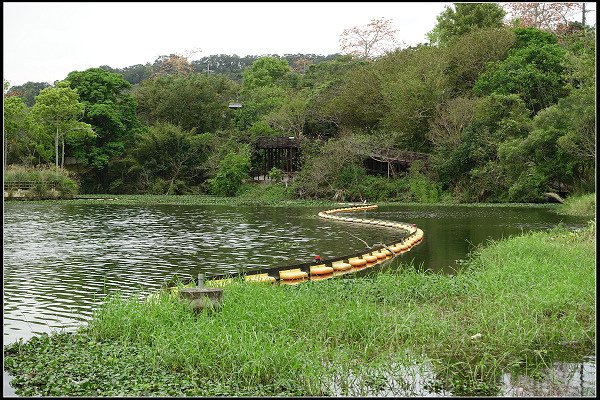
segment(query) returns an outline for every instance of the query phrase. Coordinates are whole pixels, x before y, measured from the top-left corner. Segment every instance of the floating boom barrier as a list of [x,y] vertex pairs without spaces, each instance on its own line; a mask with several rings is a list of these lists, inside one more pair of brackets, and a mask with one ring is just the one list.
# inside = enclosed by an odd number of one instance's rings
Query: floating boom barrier
[[219,287],[228,284],[236,277],[243,276],[244,281],[260,283],[275,283],[293,285],[308,281],[314,281],[326,279],[358,271],[381,264],[398,255],[405,253],[422,241],[424,236],[423,231],[414,224],[399,222],[370,219],[355,218],[337,215],[361,211],[367,211],[376,209],[378,205],[363,205],[322,211],[317,214],[321,218],[348,223],[374,225],[398,231],[390,240],[389,245],[379,244],[365,250],[352,254],[324,260],[318,259],[314,261],[292,265],[249,271],[240,271],[233,273],[214,275],[208,275],[206,282],[207,286]]

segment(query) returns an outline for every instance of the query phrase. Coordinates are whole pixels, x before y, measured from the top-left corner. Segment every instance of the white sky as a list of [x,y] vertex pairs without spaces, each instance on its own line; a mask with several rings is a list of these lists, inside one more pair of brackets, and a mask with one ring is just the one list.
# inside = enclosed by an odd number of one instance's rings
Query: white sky
[[[340,52],[339,37],[343,30],[355,26],[365,26],[371,19],[384,17],[392,19],[398,31],[398,39],[408,45],[426,42],[425,34],[435,26],[436,18],[449,3],[437,2],[402,3],[398,2],[327,2],[291,2],[275,3],[217,2],[175,3],[127,2],[63,3],[3,2],[4,49],[3,76],[13,86],[20,85],[28,81],[52,83],[65,78],[68,72],[106,65],[116,68],[152,62],[160,55],[185,52],[194,49],[201,49],[192,59],[214,54],[247,55],[308,53],[328,55]],[[595,12],[587,14],[588,21],[595,25]],[[595,3],[587,3],[589,8],[595,9]]]

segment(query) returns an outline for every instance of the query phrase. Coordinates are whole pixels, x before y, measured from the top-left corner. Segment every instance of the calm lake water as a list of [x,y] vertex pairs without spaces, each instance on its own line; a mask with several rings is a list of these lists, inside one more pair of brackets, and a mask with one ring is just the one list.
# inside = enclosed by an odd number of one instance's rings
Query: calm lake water
[[[4,344],[40,333],[58,330],[73,330],[86,321],[108,293],[118,290],[127,294],[157,290],[166,279],[174,274],[195,276],[199,273],[211,274],[278,266],[309,261],[317,254],[324,258],[354,253],[366,248],[364,243],[388,242],[396,233],[388,228],[357,225],[320,219],[316,214],[325,207],[275,207],[179,205],[126,206],[113,204],[81,205],[63,203],[24,202],[9,201],[4,204],[3,262],[4,290]],[[547,207],[511,206],[484,207],[419,205],[415,206],[383,206],[374,211],[353,213],[353,216],[414,223],[424,231],[425,241],[402,256],[402,260],[433,270],[453,273],[476,245],[527,231],[549,229],[560,223],[570,227],[584,227],[588,218],[560,216]]]
[[[200,272],[211,274],[278,266],[309,261],[318,253],[323,259],[353,253],[366,249],[365,243],[387,242],[396,232],[386,228],[323,220],[316,215],[323,207],[247,207],[192,205],[163,205],[147,206],[51,204],[40,202],[6,202],[4,213],[4,343],[11,342],[20,337],[28,338],[37,333],[60,329],[72,329],[91,317],[93,311],[108,293],[119,290],[125,293],[155,290],[173,274],[197,276]],[[544,207],[384,206],[374,211],[353,213],[357,217],[364,217],[414,223],[425,231],[425,241],[402,256],[402,260],[427,268],[452,273],[475,245],[530,230],[548,229],[561,222],[569,226],[584,226],[587,219],[561,216]]]

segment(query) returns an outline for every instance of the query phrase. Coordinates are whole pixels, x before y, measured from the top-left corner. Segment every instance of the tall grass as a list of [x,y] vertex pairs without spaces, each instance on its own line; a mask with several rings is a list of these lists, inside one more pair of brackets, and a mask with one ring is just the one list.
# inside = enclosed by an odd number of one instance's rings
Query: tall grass
[[558,207],[558,212],[562,214],[574,215],[583,216],[589,216],[591,217],[595,215],[596,203],[596,194],[592,193],[587,195],[575,196],[566,198],[563,204]]
[[[562,230],[534,233],[490,243],[473,254],[467,268],[452,276],[419,271],[409,265],[369,277],[308,282],[296,286],[249,284],[237,280],[224,288],[224,302],[219,311],[195,314],[172,296],[164,293],[150,301],[139,301],[137,297],[125,298],[115,295],[107,300],[86,328],[72,338],[118,347],[121,357],[145,366],[143,370],[113,384],[128,394],[155,394],[159,391],[132,385],[154,374],[159,382],[167,371],[186,388],[183,395],[332,395],[332,382],[344,382],[341,392],[349,390],[343,378],[355,377],[366,385],[381,386],[382,372],[415,359],[430,359],[436,376],[430,383],[431,390],[449,390],[456,395],[495,395],[502,371],[513,369],[536,371],[560,357],[587,355],[595,349],[595,229],[591,223],[587,229],[577,232]],[[9,372],[22,376],[43,357],[64,352],[63,345],[48,349],[22,344],[8,349]],[[37,374],[56,374],[55,382],[71,382],[64,365],[71,365],[67,360],[51,372],[44,370]],[[19,378],[32,393],[43,393],[44,386],[35,390],[24,378]],[[103,362],[93,368],[110,369],[112,364]],[[86,345],[82,344],[74,353],[79,354]]]
[[247,200],[267,202],[274,202],[279,201],[292,200],[293,196],[293,192],[291,186],[287,186],[283,183],[277,182],[279,183],[250,183],[242,184],[238,192],[238,198],[242,201]]
[[53,167],[46,167],[38,168],[19,166],[8,166],[4,174],[4,179],[5,187],[9,198],[16,194],[14,190],[10,190],[10,183],[30,182],[34,183],[31,189],[23,191],[24,198],[41,199],[71,198],[78,193],[78,184],[71,176],[69,172],[63,169],[57,169]]

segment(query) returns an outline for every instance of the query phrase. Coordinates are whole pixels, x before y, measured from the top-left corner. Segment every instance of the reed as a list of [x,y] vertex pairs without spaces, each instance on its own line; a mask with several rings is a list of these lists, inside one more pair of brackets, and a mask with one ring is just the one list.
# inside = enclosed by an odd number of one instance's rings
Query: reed
[[596,205],[596,193],[591,193],[591,194],[569,197],[558,207],[558,212],[562,214],[582,216],[592,217],[595,215]]
[[26,183],[33,185],[29,189],[20,191],[21,198],[32,199],[44,199],[71,198],[77,194],[78,190],[78,185],[69,172],[65,170],[52,167],[45,167],[39,168],[19,166],[9,166],[4,173],[4,186],[7,198],[17,197],[17,190],[13,189],[13,184]]

